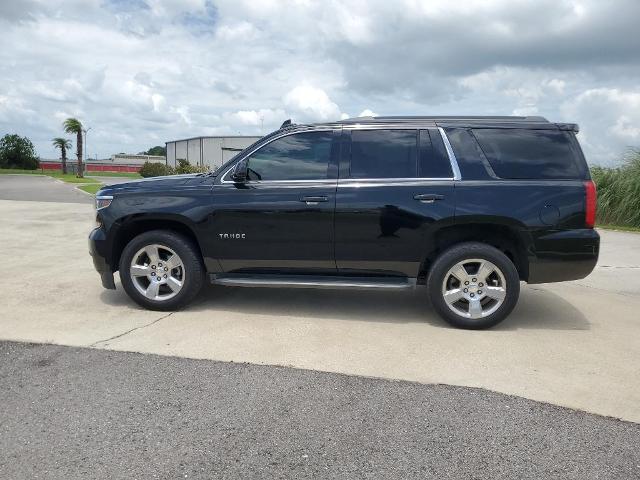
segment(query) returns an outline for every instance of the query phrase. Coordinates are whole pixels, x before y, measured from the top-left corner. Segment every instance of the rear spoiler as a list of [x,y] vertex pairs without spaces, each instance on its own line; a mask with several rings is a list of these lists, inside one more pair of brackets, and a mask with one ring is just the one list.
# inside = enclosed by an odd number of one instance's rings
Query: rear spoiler
[[574,123],[556,123],[557,127],[561,130],[566,131],[570,131],[576,133],[580,132],[579,131],[579,125]]

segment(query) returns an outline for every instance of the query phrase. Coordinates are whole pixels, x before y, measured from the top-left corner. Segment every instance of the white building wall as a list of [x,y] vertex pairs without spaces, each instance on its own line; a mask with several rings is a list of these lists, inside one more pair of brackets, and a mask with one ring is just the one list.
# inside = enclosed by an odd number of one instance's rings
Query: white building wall
[[170,142],[166,143],[166,157],[167,165],[171,166],[175,166],[176,162],[175,150],[176,148],[176,142]]
[[222,164],[222,157],[221,148],[223,139],[218,137],[214,137],[210,138],[203,138],[203,164],[213,170],[218,167]]
[[243,149],[257,141],[260,137],[199,137],[193,139],[172,141],[166,143],[167,153],[167,165],[175,166],[178,159],[188,159],[192,165],[203,165],[208,167],[212,170],[220,166],[234,156]]
[[201,161],[201,152],[200,148],[201,142],[201,138],[193,139],[188,140],[187,159],[191,165],[200,165]]
[[175,142],[175,153],[176,163],[178,159],[187,159],[187,150],[188,142],[186,141],[179,141]]

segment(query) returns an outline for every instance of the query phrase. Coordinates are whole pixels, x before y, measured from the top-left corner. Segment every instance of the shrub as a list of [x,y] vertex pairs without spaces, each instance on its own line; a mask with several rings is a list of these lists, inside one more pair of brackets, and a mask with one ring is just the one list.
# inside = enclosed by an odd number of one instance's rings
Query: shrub
[[188,160],[182,159],[178,159],[177,162],[178,164],[175,170],[175,174],[181,174],[202,173],[207,172],[208,168],[203,166],[191,165]]
[[160,176],[171,175],[175,173],[174,169],[171,167],[162,163],[154,162],[145,162],[139,172],[142,177],[155,177]]
[[592,167],[590,172],[597,187],[598,195],[598,204],[597,217],[598,223],[621,226],[640,227],[640,150],[629,151],[623,166],[616,168]]
[[39,160],[35,153],[35,149],[32,143],[28,138],[13,134],[6,134],[0,141],[0,168],[10,168],[34,170],[39,168]]

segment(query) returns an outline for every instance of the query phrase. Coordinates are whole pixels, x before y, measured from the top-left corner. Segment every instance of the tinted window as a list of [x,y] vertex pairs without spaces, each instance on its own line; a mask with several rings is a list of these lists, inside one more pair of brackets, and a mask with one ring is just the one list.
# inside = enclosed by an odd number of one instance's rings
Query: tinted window
[[452,178],[453,176],[450,162],[441,136],[438,130],[433,129],[429,130],[420,130],[419,149],[418,176],[422,178]]
[[504,178],[525,179],[568,178],[579,178],[580,174],[571,144],[570,132],[551,130],[499,129],[474,129],[473,132],[479,144],[497,176]]
[[352,141],[351,148],[351,156],[350,177],[355,178],[412,178],[416,176],[417,138],[417,130],[353,130],[351,136]]
[[303,180],[326,179],[333,138],[332,132],[308,132],[289,135],[273,141],[261,148],[248,158],[248,180]]

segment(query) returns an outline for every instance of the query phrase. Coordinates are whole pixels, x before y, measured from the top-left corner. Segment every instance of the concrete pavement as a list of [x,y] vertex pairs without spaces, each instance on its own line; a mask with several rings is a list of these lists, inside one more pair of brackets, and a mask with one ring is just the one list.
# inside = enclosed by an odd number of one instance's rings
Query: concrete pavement
[[79,203],[92,204],[93,202],[92,198],[83,192],[76,189],[70,185],[63,182],[44,175],[18,175],[4,174],[0,176],[0,200],[26,200],[30,201],[47,202]]
[[87,252],[86,238],[94,217],[90,205],[10,201],[0,201],[0,241],[3,246],[0,275],[4,280],[4,310],[0,319],[0,338],[238,362],[278,365],[385,378],[477,387],[640,422],[640,281],[637,274],[640,263],[640,235],[604,231],[601,264],[589,278],[576,282],[531,287],[524,285],[519,305],[508,320],[494,330],[473,332],[451,329],[429,309],[423,291],[396,293],[270,289],[209,288],[190,308],[169,315],[142,310],[127,298],[118,283],[118,291],[103,290]]
[[631,479],[640,477],[640,425],[477,389],[382,380],[269,366],[205,361],[46,345],[0,342],[0,479],[62,478],[69,479],[159,478],[246,479],[282,478],[495,479]]

